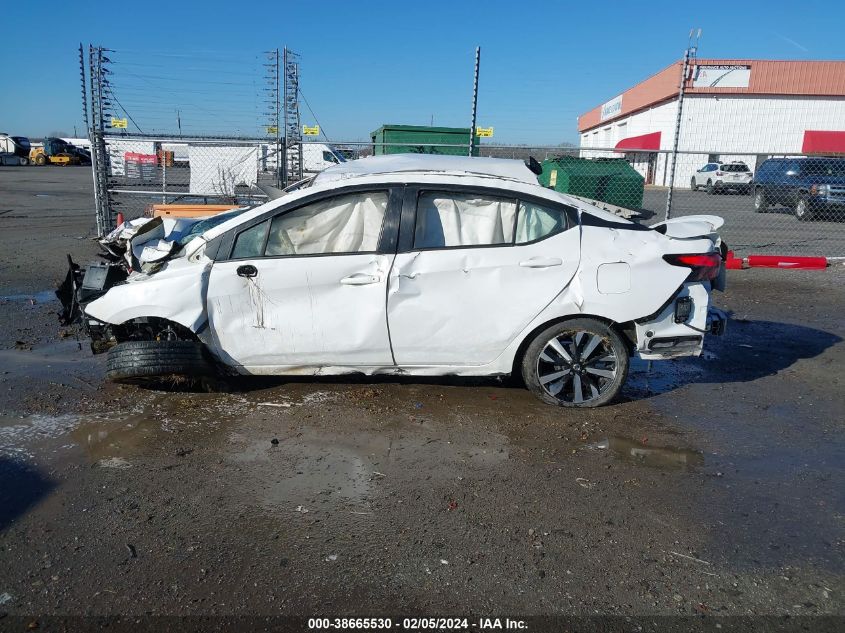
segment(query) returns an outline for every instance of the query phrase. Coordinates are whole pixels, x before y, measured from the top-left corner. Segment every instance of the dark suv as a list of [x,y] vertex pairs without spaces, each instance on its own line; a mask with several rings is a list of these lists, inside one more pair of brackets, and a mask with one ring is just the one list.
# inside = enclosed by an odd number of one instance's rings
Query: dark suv
[[754,208],[756,212],[765,212],[769,206],[780,204],[794,209],[796,217],[802,221],[806,221],[825,211],[841,211],[845,216],[845,159],[835,158],[775,158],[767,160],[760,165],[751,183],[754,199]]

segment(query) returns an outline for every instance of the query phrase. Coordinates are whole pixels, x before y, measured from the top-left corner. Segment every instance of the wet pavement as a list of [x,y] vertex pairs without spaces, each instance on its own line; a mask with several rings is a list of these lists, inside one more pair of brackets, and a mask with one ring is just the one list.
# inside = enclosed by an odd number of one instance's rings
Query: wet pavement
[[104,359],[53,320],[57,305],[44,291],[61,272],[58,266],[30,272],[31,281],[8,283],[14,272],[0,267],[0,321],[6,324],[0,358],[0,615],[350,614],[413,613],[840,616],[845,615],[843,550],[845,491],[842,286],[845,267],[807,274],[797,271],[733,271],[719,305],[733,314],[726,338],[711,341],[703,358],[635,365],[620,402],[597,410],[571,411],[546,406],[520,387],[498,380],[351,378],[236,381],[224,393],[157,392],[103,382]]

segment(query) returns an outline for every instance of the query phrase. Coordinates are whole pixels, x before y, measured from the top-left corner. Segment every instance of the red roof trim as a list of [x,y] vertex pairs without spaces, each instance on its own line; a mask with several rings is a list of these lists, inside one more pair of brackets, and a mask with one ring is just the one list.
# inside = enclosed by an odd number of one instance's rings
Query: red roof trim
[[845,154],[845,131],[835,131],[805,130],[802,148],[802,153],[809,154]]
[[615,145],[615,149],[638,150],[647,151],[660,150],[661,132],[655,132],[647,134],[625,138],[621,140]]

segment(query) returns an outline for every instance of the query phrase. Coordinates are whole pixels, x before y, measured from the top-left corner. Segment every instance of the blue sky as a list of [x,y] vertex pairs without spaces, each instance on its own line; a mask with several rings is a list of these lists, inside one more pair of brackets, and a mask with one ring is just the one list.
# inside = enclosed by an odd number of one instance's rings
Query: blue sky
[[361,140],[383,123],[418,124],[469,125],[474,46],[482,46],[478,125],[495,127],[494,142],[552,144],[577,140],[576,116],[682,57],[690,27],[701,27],[700,57],[787,59],[845,59],[841,29],[845,19],[845,2],[735,0],[731,2],[564,2],[526,1],[450,2],[225,2],[210,0],[201,3],[145,1],[137,3],[33,2],[14,0],[4,3],[4,41],[0,58],[0,132],[33,136],[82,128],[77,47],[80,42],[98,44],[111,49],[114,95],[145,132],[175,131],[177,108],[184,131],[253,134],[264,126],[262,51],[286,45],[301,55],[301,88],[315,116],[302,104],[303,124],[319,123],[332,140]]

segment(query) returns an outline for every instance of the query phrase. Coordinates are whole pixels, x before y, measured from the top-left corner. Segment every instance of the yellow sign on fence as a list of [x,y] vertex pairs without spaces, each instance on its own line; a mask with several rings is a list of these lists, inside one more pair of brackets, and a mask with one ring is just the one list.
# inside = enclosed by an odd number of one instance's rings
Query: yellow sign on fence
[[269,126],[266,128],[267,134],[274,135],[278,132],[278,128],[275,126]]
[[479,137],[493,137],[494,133],[494,128],[492,127],[486,128],[476,127],[476,135]]
[[128,120],[125,118],[121,119],[113,118],[111,120],[111,127],[121,129],[127,129],[128,125]]
[[320,134],[320,129],[319,124],[315,126],[303,126],[303,134],[307,136],[316,136]]

